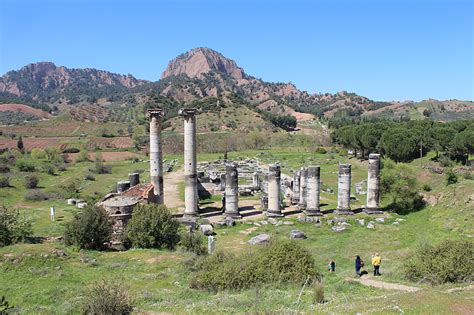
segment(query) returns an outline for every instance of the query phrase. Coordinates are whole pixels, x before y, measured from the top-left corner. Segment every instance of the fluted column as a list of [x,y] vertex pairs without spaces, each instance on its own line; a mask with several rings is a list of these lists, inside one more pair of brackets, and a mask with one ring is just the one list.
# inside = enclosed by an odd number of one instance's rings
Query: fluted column
[[306,207],[306,198],[307,178],[307,168],[303,167],[302,167],[300,171],[300,185],[299,198],[298,207],[301,209],[305,209]]
[[292,205],[293,204],[297,204],[299,202],[300,196],[300,171],[296,171],[295,173],[294,171],[293,182],[293,190],[292,188],[293,194],[291,200]]

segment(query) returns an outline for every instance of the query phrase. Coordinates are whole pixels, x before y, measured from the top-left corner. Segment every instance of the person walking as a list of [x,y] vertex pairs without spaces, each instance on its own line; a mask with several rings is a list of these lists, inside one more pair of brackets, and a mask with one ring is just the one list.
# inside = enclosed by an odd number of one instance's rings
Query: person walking
[[379,254],[377,253],[375,253],[372,258],[372,264],[374,268],[374,273],[373,271],[374,276],[379,276],[381,275],[380,272],[381,258]]
[[336,264],[334,260],[331,260],[328,265],[328,268],[330,272],[335,272],[336,266]]
[[357,255],[355,261],[355,271],[356,275],[360,277],[361,275],[361,269],[363,265],[363,263],[359,255]]

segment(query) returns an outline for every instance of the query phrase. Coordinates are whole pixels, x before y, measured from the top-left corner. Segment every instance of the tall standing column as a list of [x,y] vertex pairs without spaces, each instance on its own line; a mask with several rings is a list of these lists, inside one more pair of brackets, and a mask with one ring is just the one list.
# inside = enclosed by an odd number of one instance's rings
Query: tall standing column
[[260,181],[258,172],[254,172],[252,175],[252,184],[254,188],[259,188],[260,186]]
[[338,185],[338,204],[335,213],[340,214],[352,214],[350,207],[350,199],[351,177],[351,164],[339,164]]
[[322,214],[320,211],[320,166],[309,166],[307,170],[307,189],[306,208],[305,213],[309,216],[321,216]]
[[279,217],[283,216],[281,212],[280,205],[280,186],[281,176],[280,165],[274,164],[269,166],[268,183],[268,204],[267,217]]
[[307,168],[303,167],[302,167],[300,171],[300,190],[298,206],[301,209],[305,209],[306,207],[306,200],[307,176]]
[[380,198],[380,154],[369,154],[368,167],[367,192],[367,202],[365,212],[372,214],[380,213],[380,206],[379,202]]
[[300,171],[296,171],[295,173],[294,171],[293,182],[293,194],[291,199],[291,203],[293,204],[297,204],[299,202],[300,194]]
[[228,217],[237,218],[241,218],[240,214],[238,210],[238,172],[236,163],[230,163],[226,165],[226,176],[225,199],[225,211],[224,216]]
[[184,217],[189,217],[194,218],[198,216],[198,202],[197,179],[197,157],[196,134],[196,119],[197,109],[191,108],[179,109],[179,115],[184,118],[184,165],[185,187],[185,206]]
[[154,194],[156,199],[156,203],[160,204],[164,204],[163,172],[162,155],[162,144],[161,133],[162,125],[163,109],[150,109],[146,112],[150,120],[150,173],[151,183],[154,188]]

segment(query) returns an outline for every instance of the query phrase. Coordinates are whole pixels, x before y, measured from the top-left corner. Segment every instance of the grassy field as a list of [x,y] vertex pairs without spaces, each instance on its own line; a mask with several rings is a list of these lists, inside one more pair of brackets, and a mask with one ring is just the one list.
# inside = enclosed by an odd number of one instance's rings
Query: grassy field
[[[420,167],[429,163],[429,156],[405,165],[416,175],[421,185],[427,183],[433,190],[423,193],[430,202],[423,210],[405,215],[390,214],[384,223],[377,223],[375,231],[356,224],[355,218],[370,219],[366,214],[359,214],[349,217],[350,228],[342,233],[334,233],[327,224],[317,227],[311,223],[299,223],[294,219],[284,219],[295,224],[277,226],[269,225],[257,226],[246,223],[216,230],[217,249],[238,254],[248,250],[247,240],[260,233],[268,233],[277,238],[288,238],[291,229],[299,229],[307,233],[308,239],[301,241],[312,253],[324,278],[327,303],[320,305],[312,303],[312,292],[309,287],[304,290],[298,304],[301,286],[268,286],[236,292],[227,291],[216,294],[190,289],[188,284],[193,271],[188,267],[194,258],[191,254],[180,251],[150,250],[137,249],[121,252],[78,251],[53,240],[38,244],[20,244],[0,248],[0,295],[5,295],[18,312],[23,314],[78,314],[87,286],[102,278],[122,281],[133,298],[138,311],[182,313],[294,313],[298,312],[330,314],[335,313],[354,313],[467,314],[474,312],[474,300],[471,290],[452,294],[444,292],[453,285],[431,287],[422,283],[420,292],[414,293],[369,288],[346,280],[354,276],[353,259],[358,254],[368,263],[373,252],[378,251],[382,256],[382,280],[413,285],[403,278],[403,263],[410,252],[423,242],[438,242],[447,238],[459,239],[474,236],[472,193],[474,189],[474,181],[460,177],[458,183],[447,187],[444,182],[444,176],[432,173]],[[337,191],[337,162],[352,163],[353,185],[367,177],[367,163],[333,154],[316,154],[307,150],[283,149],[230,152],[229,159],[243,159],[249,157],[258,157],[262,163],[269,164],[278,161],[282,164],[282,173],[290,175],[291,171],[303,165],[321,165],[323,184]],[[15,170],[11,182],[12,187],[0,189],[1,202],[9,207],[17,207],[33,219],[35,236],[61,236],[66,221],[77,211],[63,200],[32,202],[24,201],[26,190],[22,184],[25,174]],[[96,181],[81,181],[81,197],[100,196],[112,190],[117,180],[125,179],[128,173],[135,170],[144,170],[140,181],[148,182],[148,162],[117,161],[106,163],[112,165],[112,174],[96,175]],[[40,184],[46,191],[53,190],[62,182],[75,178],[82,178],[94,162],[71,164],[68,169],[53,176],[40,173]],[[326,204],[323,209],[335,208],[337,195],[323,192],[320,201]],[[54,203],[59,221],[49,222],[49,206]],[[330,259],[335,259],[338,268],[334,274],[326,272],[326,266]],[[199,154],[199,161],[207,161],[219,158],[220,154]],[[363,205],[365,196],[361,194],[353,205],[354,209]],[[58,257],[56,249],[65,250],[66,256]],[[170,155],[165,159],[177,159],[182,164],[182,157]],[[405,219],[398,225],[391,224],[398,218]]]

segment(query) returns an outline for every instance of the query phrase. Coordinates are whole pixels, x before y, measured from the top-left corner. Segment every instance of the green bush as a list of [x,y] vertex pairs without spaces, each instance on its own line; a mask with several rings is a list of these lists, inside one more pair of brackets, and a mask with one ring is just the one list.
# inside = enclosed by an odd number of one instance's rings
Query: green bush
[[419,246],[404,265],[404,274],[407,279],[413,281],[418,281],[423,279],[433,285],[437,285],[449,282],[469,282],[474,280],[474,241],[470,240],[446,240],[438,245],[424,244]]
[[297,242],[288,240],[282,240],[280,241],[271,241],[270,244],[263,247],[256,248],[240,256],[218,252],[212,255],[206,256],[197,262],[194,266],[196,270],[191,280],[190,285],[191,288],[215,291],[228,289],[235,290],[245,289],[263,284],[278,283],[290,283],[301,285],[309,278],[320,276],[316,269],[314,259],[309,252]]
[[322,147],[318,147],[316,150],[316,153],[321,154],[326,154],[327,152],[327,150],[326,149]]
[[46,159],[47,157],[46,153],[43,149],[37,148],[33,148],[31,152],[31,157],[36,160],[42,159]]
[[25,195],[25,200],[30,201],[39,201],[48,200],[49,198],[49,194],[40,189],[35,189],[28,191]]
[[91,173],[87,173],[84,178],[85,180],[94,181],[95,181],[95,176]]
[[18,210],[12,210],[2,206],[0,206],[0,247],[9,245],[24,241],[28,237],[32,235],[31,221],[20,213]]
[[112,173],[112,167],[111,165],[107,165],[101,162],[96,162],[93,168],[90,168],[89,171],[93,173],[100,174],[108,174]]
[[35,163],[34,165],[33,161],[26,159],[22,158],[24,159],[21,159],[16,162],[16,167],[20,170],[18,171],[27,172],[34,172],[36,168],[35,167]]
[[54,166],[48,163],[49,164],[45,164],[42,166],[42,170],[45,174],[46,173],[50,175],[55,175],[55,170]]
[[458,177],[451,168],[446,173],[446,185],[449,185],[454,184],[458,182]]
[[75,179],[70,179],[66,181],[59,185],[59,189],[58,193],[64,198],[74,198],[79,196],[79,186],[80,184],[79,180]]
[[83,162],[89,161],[88,152],[87,150],[81,150],[78,155],[75,161],[76,162],[78,163]]
[[100,314],[109,315],[123,314],[123,315],[132,313],[133,307],[132,301],[127,291],[124,287],[122,283],[118,283],[104,280],[101,280],[90,287],[85,295],[85,301],[82,312],[84,314]]
[[317,279],[313,282],[313,303],[317,304],[321,304],[325,302],[324,288],[324,284],[321,278]]
[[173,217],[167,208],[162,205],[149,204],[147,205],[139,205],[134,208],[132,217],[128,223],[126,230],[126,235],[133,247],[144,248],[166,248],[173,249],[178,243],[180,239],[179,230],[179,224]]
[[207,254],[207,247],[205,243],[206,239],[202,233],[198,232],[186,232],[181,235],[179,245],[187,251],[195,253],[197,255],[203,255]]
[[37,188],[39,181],[39,179],[37,175],[35,174],[30,174],[32,175],[27,175],[25,178],[25,188],[30,189],[32,189]]
[[93,207],[89,206],[75,216],[72,221],[68,222],[65,227],[64,240],[66,245],[74,245],[82,249],[89,249],[102,250],[106,248],[111,238],[113,224],[105,210],[99,207]]
[[8,175],[1,175],[0,178],[0,188],[5,188],[10,186],[10,179]]
[[429,184],[424,184],[423,187],[422,187],[425,192],[429,192],[433,189],[432,188]]
[[8,173],[10,172],[10,168],[6,165],[2,164],[0,164],[0,173]]
[[0,300],[0,313],[1,315],[5,315],[8,314],[9,310],[12,310],[14,307],[10,305],[9,306],[9,302],[6,300],[5,296],[2,296]]

